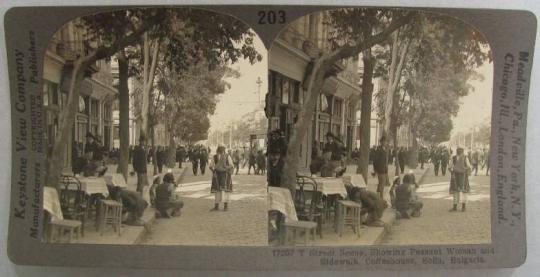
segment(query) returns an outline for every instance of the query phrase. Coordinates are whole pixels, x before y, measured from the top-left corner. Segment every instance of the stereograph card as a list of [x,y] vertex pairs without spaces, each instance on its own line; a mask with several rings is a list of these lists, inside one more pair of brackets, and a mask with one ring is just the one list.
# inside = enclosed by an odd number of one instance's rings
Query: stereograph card
[[356,6],[175,5],[171,6],[115,6],[13,7],[4,17],[11,106],[12,173],[8,253],[13,263],[29,265],[170,268],[201,270],[342,270],[517,267],[526,260],[525,207],[525,141],[528,97],[537,19],[528,11],[506,10]]

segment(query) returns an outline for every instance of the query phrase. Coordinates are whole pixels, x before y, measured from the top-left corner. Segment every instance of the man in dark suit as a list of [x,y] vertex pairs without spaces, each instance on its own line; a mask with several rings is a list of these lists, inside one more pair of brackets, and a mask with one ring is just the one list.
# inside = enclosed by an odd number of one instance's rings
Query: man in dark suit
[[377,173],[378,180],[377,191],[381,199],[384,199],[384,187],[390,185],[389,181],[388,172],[388,150],[386,144],[386,137],[381,137],[379,145],[374,152],[373,163],[373,168],[376,175]]
[[144,186],[146,186],[148,182],[147,177],[147,152],[145,148],[146,139],[142,134],[139,139],[139,145],[134,148],[133,153],[133,161],[132,163],[134,170],[137,174],[137,191],[142,195],[143,190]]

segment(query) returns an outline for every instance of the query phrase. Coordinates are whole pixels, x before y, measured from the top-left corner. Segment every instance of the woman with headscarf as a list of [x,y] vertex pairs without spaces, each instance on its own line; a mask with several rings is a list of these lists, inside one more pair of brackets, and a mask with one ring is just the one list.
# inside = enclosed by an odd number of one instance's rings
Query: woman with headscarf
[[229,194],[232,190],[232,173],[234,166],[231,156],[226,153],[224,146],[219,146],[216,153],[211,160],[209,167],[213,173],[212,179],[211,192],[215,194],[215,207],[210,211],[218,211],[220,203],[224,203],[224,211],[228,211]]

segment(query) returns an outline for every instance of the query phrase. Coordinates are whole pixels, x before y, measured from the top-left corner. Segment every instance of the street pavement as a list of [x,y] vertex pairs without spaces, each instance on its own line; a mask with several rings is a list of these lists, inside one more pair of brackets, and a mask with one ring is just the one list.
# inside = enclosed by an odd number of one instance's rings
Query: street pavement
[[142,243],[148,245],[189,245],[238,246],[260,246],[267,245],[267,218],[266,179],[265,175],[247,175],[247,168],[241,169],[238,175],[233,175],[233,192],[230,196],[229,210],[225,213],[221,204],[220,211],[209,211],[214,205],[214,196],[210,193],[211,179],[211,172],[207,169],[206,174],[194,176],[189,162],[183,164],[188,167],[179,183],[180,196],[185,205],[180,216],[167,219],[156,219],[149,233]]
[[491,242],[490,185],[489,177],[485,175],[485,171],[479,171],[477,176],[469,176],[471,191],[468,197],[467,210],[461,213],[461,205],[458,212],[448,212],[452,205],[452,196],[448,193],[450,176],[434,176],[433,170],[429,169],[424,178],[417,193],[424,206],[421,217],[408,219],[397,219],[391,231],[385,238],[382,243],[386,245],[456,244],[478,244]]

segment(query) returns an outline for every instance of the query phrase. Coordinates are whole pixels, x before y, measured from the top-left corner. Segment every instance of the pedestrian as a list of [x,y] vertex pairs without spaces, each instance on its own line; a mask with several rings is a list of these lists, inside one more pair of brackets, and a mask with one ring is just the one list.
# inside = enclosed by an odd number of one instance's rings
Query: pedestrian
[[238,173],[240,165],[240,159],[241,159],[240,155],[240,151],[237,149],[234,153],[232,157],[233,157],[233,161],[235,173],[235,175],[238,175]]
[[182,168],[182,163],[184,162],[185,158],[185,150],[183,146],[179,146],[177,149],[176,154],[176,160],[178,163],[178,168]]
[[249,152],[248,163],[248,175],[250,175],[251,168],[253,168],[254,172],[254,174],[257,174],[256,170],[256,158],[255,149],[253,149]]
[[180,200],[175,197],[174,192],[176,187],[173,174],[169,172],[165,174],[163,178],[163,182],[157,185],[155,189],[155,193],[156,199],[155,205],[158,212],[156,215],[163,218],[168,218],[171,216],[180,216],[184,203]]
[[246,165],[247,158],[246,157],[246,151],[245,146],[241,153],[241,160],[240,165],[241,163],[241,168],[244,169]]
[[436,147],[434,147],[431,154],[431,162],[433,163],[434,167],[434,172],[435,176],[438,176],[440,165],[441,160],[440,153],[439,149]]
[[200,152],[199,157],[200,171],[201,175],[205,175],[206,168],[208,161],[208,152],[207,148],[203,147],[202,148]]
[[471,154],[471,158],[472,172],[474,172],[474,173],[476,177],[478,172],[479,158],[479,154],[477,150],[473,150],[475,151]]
[[195,175],[196,177],[198,173],[199,161],[199,153],[198,149],[192,149],[191,154],[189,158],[192,164],[192,169],[194,177]]
[[383,135],[379,141],[379,145],[375,151],[374,150],[373,165],[374,173],[377,174],[378,182],[377,191],[381,199],[384,199],[384,188],[390,185],[389,181],[388,170],[388,151],[386,143],[386,139]]
[[265,174],[266,172],[266,157],[263,152],[262,150],[259,150],[257,154],[257,173],[261,175]]
[[163,166],[166,160],[166,153],[165,149],[161,146],[158,146],[157,150],[156,151],[156,159],[158,170],[158,171],[161,175],[163,167]]
[[450,186],[449,191],[453,198],[453,207],[449,211],[453,212],[457,211],[457,207],[461,202],[463,213],[466,209],[467,195],[470,191],[468,176],[471,170],[471,167],[469,161],[465,155],[463,148],[457,148],[456,155],[452,157],[449,169],[451,173]]
[[228,210],[229,195],[232,191],[232,178],[233,162],[231,156],[225,153],[225,146],[218,146],[216,153],[210,161],[210,168],[213,174],[212,179],[211,192],[215,194],[215,206],[211,211],[219,211],[219,205],[223,202],[224,211]]
[[142,134],[139,139],[139,145],[134,148],[133,153],[133,161],[132,166],[137,175],[137,186],[136,191],[142,195],[144,186],[146,186],[148,182],[147,177],[147,152],[145,148],[146,140]]
[[450,154],[447,148],[445,147],[443,147],[441,151],[440,160],[440,167],[442,175],[443,176],[445,176],[450,158]]
[[422,147],[419,152],[419,161],[421,165],[421,169],[424,169],[424,165],[427,159],[427,151],[426,147]]

